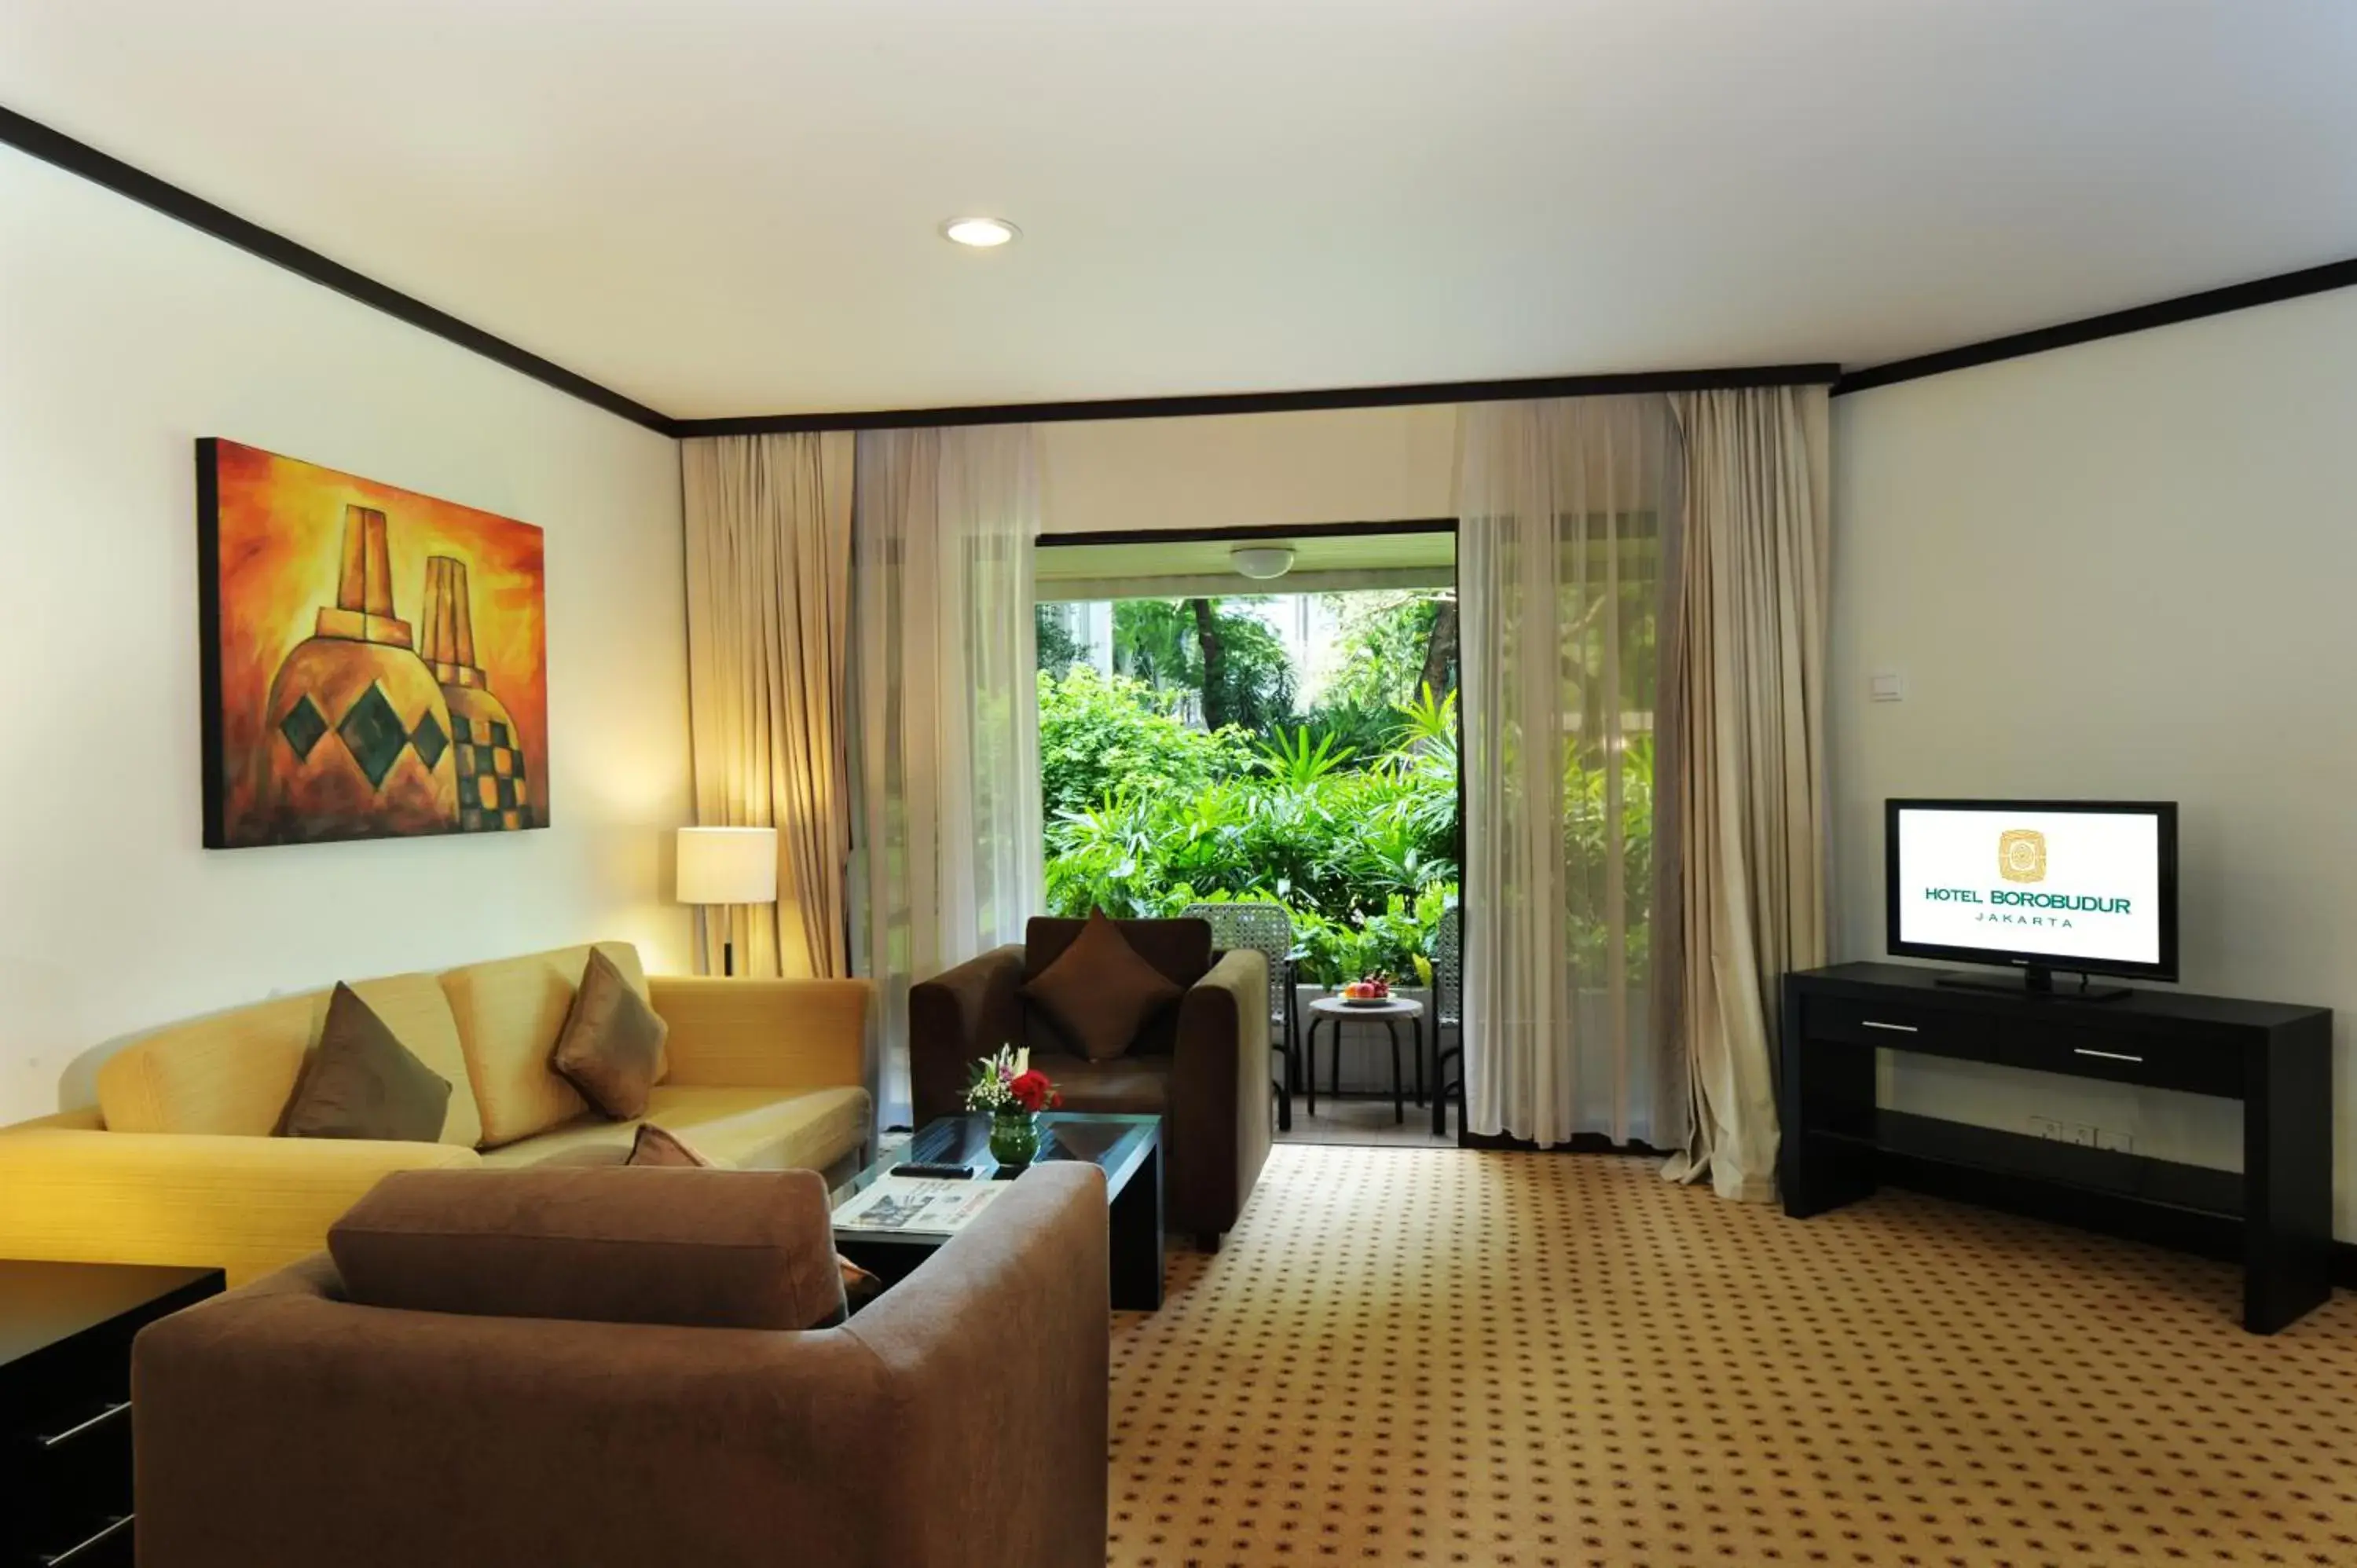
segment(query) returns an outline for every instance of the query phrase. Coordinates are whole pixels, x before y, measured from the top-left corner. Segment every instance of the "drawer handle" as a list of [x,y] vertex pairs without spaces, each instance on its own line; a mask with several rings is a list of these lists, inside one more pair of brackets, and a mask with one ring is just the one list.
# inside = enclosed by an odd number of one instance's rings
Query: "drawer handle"
[[91,1431],[122,1417],[132,1410],[132,1402],[126,1400],[112,1405],[77,1424],[55,1434],[42,1437],[38,1440],[42,1449],[53,1449]]
[[2143,1056],[2083,1047],[2074,1047],[2074,1053],[2081,1056],[2136,1063],[2142,1063],[2145,1059]]
[[1916,1026],[1866,1019],[1860,1021],[1863,1027],[1900,1033],[1915,1034],[1921,1031]]
[[86,1553],[97,1548],[132,1526],[135,1516],[126,1514],[113,1519],[89,1538],[58,1553],[41,1555],[37,1559],[42,1568],[63,1568]]

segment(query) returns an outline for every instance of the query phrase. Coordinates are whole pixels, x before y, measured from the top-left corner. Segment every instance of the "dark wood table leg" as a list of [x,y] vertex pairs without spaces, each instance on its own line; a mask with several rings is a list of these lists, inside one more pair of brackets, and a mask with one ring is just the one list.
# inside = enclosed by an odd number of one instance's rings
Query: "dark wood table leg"
[[1878,1187],[1877,1151],[1855,1144],[1815,1136],[1813,1130],[1824,1126],[1872,1125],[1875,1105],[1875,1050],[1850,1043],[1804,1042],[1798,993],[1787,983],[1782,1005],[1782,1079],[1780,1089],[1781,1144],[1778,1157],[1780,1195],[1788,1218],[1807,1218],[1872,1196]]
[[1291,1093],[1282,1074],[1272,1082],[1277,1107],[1277,1130],[1281,1133],[1290,1131],[1292,1122],[1291,1109]]
[[2244,1108],[2245,1238],[2244,1326],[2251,1333],[2273,1335],[2329,1299],[2331,1292],[2332,1100],[2330,1026],[2322,1022],[2303,1035],[2279,1036],[2264,1047],[2264,1066],[2248,1075]]
[[1395,1020],[1387,1016],[1384,1020],[1391,1048],[1391,1077],[1394,1101],[1395,1124],[1405,1124],[1405,1102],[1404,1085]]
[[1156,1311],[1163,1302],[1164,1232],[1162,1154],[1158,1140],[1118,1195],[1110,1201],[1110,1305],[1118,1310]]

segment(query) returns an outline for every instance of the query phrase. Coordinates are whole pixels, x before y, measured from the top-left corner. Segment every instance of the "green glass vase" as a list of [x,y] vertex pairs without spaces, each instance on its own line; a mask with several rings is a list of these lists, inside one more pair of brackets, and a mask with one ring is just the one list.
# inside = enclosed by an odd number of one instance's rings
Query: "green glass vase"
[[1019,1168],[1028,1165],[1039,1154],[1040,1136],[1036,1114],[1028,1112],[1014,1111],[993,1112],[988,1144],[993,1157],[1002,1167]]

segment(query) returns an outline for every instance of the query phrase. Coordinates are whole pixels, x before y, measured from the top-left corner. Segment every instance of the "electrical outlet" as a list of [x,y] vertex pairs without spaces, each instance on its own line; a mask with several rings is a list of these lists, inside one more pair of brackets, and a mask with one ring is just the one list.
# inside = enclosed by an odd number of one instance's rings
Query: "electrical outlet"
[[2041,1139],[2057,1140],[2062,1136],[2061,1124],[2054,1119],[2042,1117],[2031,1117],[2027,1120],[2030,1134]]
[[2083,1123],[2072,1123],[2068,1130],[2068,1141],[2076,1145],[2090,1147],[2099,1146],[2099,1129],[2093,1124]]
[[2097,1144],[2099,1148],[2123,1153],[2133,1153],[2133,1136],[2130,1133],[2107,1130],[2098,1130]]

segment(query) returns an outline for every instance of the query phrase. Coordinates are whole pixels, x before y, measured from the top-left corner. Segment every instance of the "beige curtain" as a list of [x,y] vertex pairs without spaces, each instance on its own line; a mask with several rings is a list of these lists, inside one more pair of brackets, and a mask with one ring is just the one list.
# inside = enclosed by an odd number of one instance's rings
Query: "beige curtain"
[[703,911],[705,969],[724,939],[734,940],[749,976],[834,977],[849,974],[845,888],[850,824],[844,710],[856,439],[848,433],[694,438],[683,443],[692,751],[699,825],[775,826],[779,835],[779,902],[774,906]]
[[1825,961],[1824,728],[1828,526],[1826,393],[1823,388],[1771,388],[1679,393],[1673,401],[1684,439],[1686,519],[1670,680],[1678,687],[1675,815],[1681,836],[1682,1016],[1689,1069],[1691,1123],[1685,1148],[1668,1167],[1675,1180],[1708,1178],[1722,1197],[1771,1200],[1779,1133],[1775,1092],[1776,991],[1782,972]]

